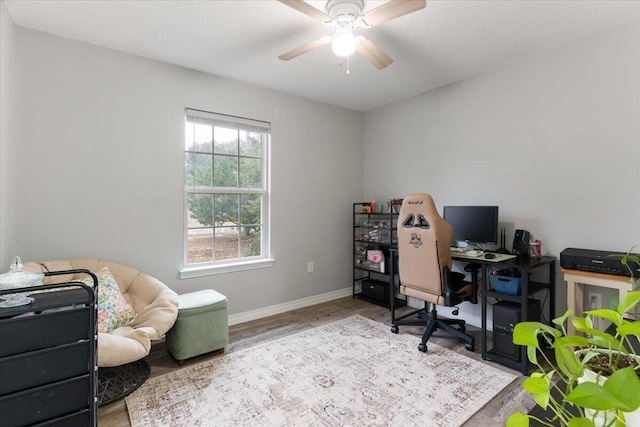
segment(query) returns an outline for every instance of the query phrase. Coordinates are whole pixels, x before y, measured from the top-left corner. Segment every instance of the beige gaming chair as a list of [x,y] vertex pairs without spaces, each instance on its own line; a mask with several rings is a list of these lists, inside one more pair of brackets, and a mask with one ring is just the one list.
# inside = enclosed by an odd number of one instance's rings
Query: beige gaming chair
[[[437,318],[436,305],[452,307],[466,300],[472,301],[474,291],[471,284],[464,281],[464,274],[451,272],[452,261],[450,252],[453,236],[453,229],[438,213],[432,198],[428,193],[414,193],[405,197],[398,217],[398,255],[400,284],[399,291],[404,295],[424,301],[424,308],[392,320],[392,333],[398,333],[400,325],[416,325],[427,326],[418,349],[425,353],[427,349],[427,342],[436,329],[441,329],[465,341],[467,350],[474,351],[474,338],[465,333],[465,321],[459,320]],[[432,308],[429,314],[427,310],[430,304]],[[418,318],[409,318],[417,314]]]

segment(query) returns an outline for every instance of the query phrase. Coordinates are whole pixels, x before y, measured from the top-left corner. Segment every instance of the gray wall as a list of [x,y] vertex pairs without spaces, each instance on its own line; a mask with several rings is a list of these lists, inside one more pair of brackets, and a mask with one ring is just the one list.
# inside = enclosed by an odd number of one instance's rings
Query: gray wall
[[[626,252],[633,244],[640,244],[640,199],[638,193],[640,134],[640,21],[567,46],[532,56],[521,61],[372,111],[365,115],[365,165],[385,164],[392,173],[382,174],[374,168],[365,169],[365,198],[399,197],[411,192],[431,192],[438,206],[475,204],[500,205],[500,220],[508,226],[507,247],[511,248],[514,227],[527,229],[537,238],[542,239],[544,252],[557,257],[565,247],[579,247]],[[566,310],[565,281],[557,280],[558,311]],[[480,306],[463,308],[464,315],[477,322]]]
[[[350,287],[351,202],[365,198],[385,199],[417,191],[431,192],[438,204],[498,204],[511,241],[514,228],[526,228],[543,241],[544,252],[557,256],[563,248],[573,246],[623,251],[640,241],[637,152],[640,142],[640,23],[635,23],[480,75],[364,114],[298,98],[220,78],[17,27],[12,25],[4,4],[0,3],[1,80],[0,95],[0,268],[5,272],[15,253],[28,260],[92,256],[121,262],[157,276],[180,293],[212,286],[227,295],[236,314]],[[182,147],[184,106],[273,122],[272,216],[274,268],[178,281],[176,275],[182,263]],[[559,311],[565,308],[564,282],[558,280]],[[464,307],[462,314],[476,322],[479,307]],[[306,261],[315,261],[315,273],[306,273]]]
[[[228,296],[232,315],[351,287],[351,203],[362,198],[364,114],[323,104],[31,30],[16,27],[16,107],[14,251],[29,261],[93,256],[122,263],[156,276],[179,293],[211,287]],[[176,276],[183,263],[183,164],[184,108],[188,107],[272,122],[272,254],[276,261],[272,268],[180,280]],[[307,274],[307,261],[315,261],[315,271]]]
[[0,273],[8,271],[12,258],[15,254],[11,245],[13,238],[13,158],[14,136],[13,114],[14,84],[14,60],[15,56],[14,45],[14,26],[4,2],[0,2]]

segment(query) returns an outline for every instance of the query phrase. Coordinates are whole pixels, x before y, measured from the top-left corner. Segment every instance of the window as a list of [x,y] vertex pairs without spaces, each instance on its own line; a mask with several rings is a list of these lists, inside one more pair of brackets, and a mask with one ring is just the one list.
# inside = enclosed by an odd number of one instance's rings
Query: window
[[269,261],[268,216],[269,212],[268,185],[268,159],[270,136],[270,123],[194,110],[186,109],[185,124],[185,268],[181,273],[181,278],[208,273],[266,266],[263,261]]

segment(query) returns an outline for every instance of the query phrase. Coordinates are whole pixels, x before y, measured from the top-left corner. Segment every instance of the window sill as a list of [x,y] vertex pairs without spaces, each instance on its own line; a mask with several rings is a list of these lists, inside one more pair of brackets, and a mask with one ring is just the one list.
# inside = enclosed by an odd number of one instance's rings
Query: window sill
[[184,268],[179,271],[179,276],[180,280],[219,274],[264,268],[274,267],[275,259],[261,259],[254,261],[246,261],[217,265],[202,266],[200,267],[188,267]]

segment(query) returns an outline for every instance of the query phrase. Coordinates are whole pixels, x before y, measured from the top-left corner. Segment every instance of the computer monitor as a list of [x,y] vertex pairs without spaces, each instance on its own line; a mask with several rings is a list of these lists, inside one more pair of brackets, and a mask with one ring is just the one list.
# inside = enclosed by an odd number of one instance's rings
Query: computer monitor
[[443,213],[444,220],[452,226],[454,230],[454,235],[453,240],[476,244],[486,244],[495,245],[498,241],[498,206],[444,206]]

